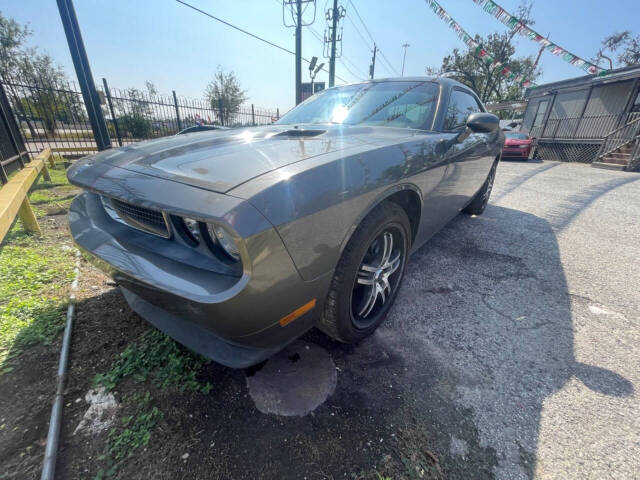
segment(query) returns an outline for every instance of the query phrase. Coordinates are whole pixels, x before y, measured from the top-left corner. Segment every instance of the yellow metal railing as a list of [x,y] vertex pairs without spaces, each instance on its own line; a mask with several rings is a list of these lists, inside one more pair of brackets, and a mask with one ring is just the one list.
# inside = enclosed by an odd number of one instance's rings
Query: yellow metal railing
[[52,167],[54,163],[51,148],[46,148],[41,152],[35,158],[9,180],[0,190],[0,241],[1,243],[18,215],[25,229],[35,233],[42,233],[28,198],[28,194],[31,187],[41,173],[46,181],[51,181],[47,167],[47,162]]

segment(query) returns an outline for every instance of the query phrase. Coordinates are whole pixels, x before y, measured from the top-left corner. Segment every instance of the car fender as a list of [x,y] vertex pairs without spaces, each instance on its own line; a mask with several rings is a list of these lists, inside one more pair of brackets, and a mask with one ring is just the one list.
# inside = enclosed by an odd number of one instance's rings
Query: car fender
[[[389,187],[371,202],[369,204],[366,208],[362,210],[350,227],[346,232],[340,247],[340,256],[355,231],[367,215],[384,202],[388,200],[393,195],[399,192],[407,190],[411,190],[418,194],[419,198],[423,198],[422,192],[418,186],[412,183],[401,183]],[[419,227],[420,218],[418,218],[416,226],[416,232]]]

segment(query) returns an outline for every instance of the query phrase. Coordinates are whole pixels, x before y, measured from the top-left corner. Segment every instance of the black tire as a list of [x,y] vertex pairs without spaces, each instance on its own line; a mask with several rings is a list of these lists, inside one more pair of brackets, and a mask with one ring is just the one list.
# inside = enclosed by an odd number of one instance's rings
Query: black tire
[[479,215],[483,213],[488,203],[491,193],[494,181],[498,162],[496,161],[493,165],[485,182],[470,204],[463,210],[466,213],[474,215]]
[[[400,206],[388,200],[377,207],[365,217],[352,236],[344,250],[338,263],[318,326],[325,333],[336,340],[346,343],[355,343],[370,335],[384,320],[397,295],[405,270],[411,239],[411,227],[406,213]],[[390,294],[375,292],[375,287],[381,285],[381,281],[390,287]],[[390,267],[385,270],[383,266],[391,263],[397,256],[396,248],[400,255],[395,270]],[[386,260],[392,257],[391,261],[383,263],[388,243],[392,243]],[[364,268],[370,269],[372,265],[380,268],[374,273],[370,270],[364,273]],[[358,314],[366,310],[366,305],[372,305],[364,317]],[[371,285],[361,285],[361,281],[373,281]],[[365,309],[360,308],[365,303]]]

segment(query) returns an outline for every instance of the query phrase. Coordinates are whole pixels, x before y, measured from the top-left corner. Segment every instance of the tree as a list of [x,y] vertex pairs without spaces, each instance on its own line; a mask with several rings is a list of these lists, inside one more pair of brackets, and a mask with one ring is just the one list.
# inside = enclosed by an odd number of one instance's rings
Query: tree
[[602,46],[596,55],[593,61],[597,62],[602,58],[608,60],[610,68],[614,66],[611,58],[604,53],[611,52],[618,53],[617,59],[617,66],[629,66],[640,63],[640,34],[634,37],[629,30],[620,32],[614,33],[606,37],[602,42]]
[[[525,90],[520,83],[508,78],[502,74],[502,67],[496,67],[478,56],[474,51],[464,51],[454,47],[452,52],[444,58],[439,69],[429,68],[429,73],[437,75],[446,75],[457,80],[473,89],[480,97],[483,102],[495,102],[521,99]],[[483,38],[476,34],[475,41],[491,54],[495,60],[500,62],[514,73],[532,81],[539,77],[541,71],[534,67],[534,57],[515,57],[515,47],[512,42],[517,32],[515,29],[504,33],[492,33]],[[531,3],[524,2],[517,9],[516,15],[524,24],[531,25],[535,23],[531,18]]]
[[247,100],[246,94],[246,90],[242,90],[239,82],[234,72],[225,73],[219,66],[213,80],[207,86],[205,92],[205,96],[210,102],[212,109],[218,109],[219,113],[219,120],[222,125],[229,125],[231,117],[238,111],[242,103]]
[[115,107],[118,114],[118,123],[124,135],[139,139],[149,138],[152,136],[153,126],[152,122],[153,114],[153,110],[150,101],[158,93],[152,81],[145,81],[146,94],[150,99],[145,98],[145,91],[135,88],[130,88],[125,90],[121,98],[115,101]]
[[[85,118],[84,110],[77,95],[68,92],[66,75],[60,66],[55,65],[50,55],[39,53],[36,48],[26,48],[25,43],[32,31],[26,26],[22,26],[13,19],[4,17],[0,12],[0,75],[7,88],[8,94],[22,119],[26,122],[32,136],[37,136],[32,123],[32,119],[40,119],[46,132],[54,136],[57,122]],[[16,82],[30,87],[16,87]]]
[[0,11],[0,75],[4,78],[12,78],[19,68],[18,66],[23,55],[23,45],[25,41],[31,33],[30,29],[26,26],[22,26],[12,19],[4,17]]
[[54,64],[50,56],[43,54],[39,54],[34,51],[29,58],[21,58],[19,66],[21,82],[34,87],[28,89],[21,100],[22,104],[30,115],[40,119],[45,130],[51,136],[55,135],[57,121],[71,118],[72,114],[71,109],[80,110],[76,97],[75,102],[69,100],[69,95],[76,96],[72,94],[65,94],[66,77],[61,67]]

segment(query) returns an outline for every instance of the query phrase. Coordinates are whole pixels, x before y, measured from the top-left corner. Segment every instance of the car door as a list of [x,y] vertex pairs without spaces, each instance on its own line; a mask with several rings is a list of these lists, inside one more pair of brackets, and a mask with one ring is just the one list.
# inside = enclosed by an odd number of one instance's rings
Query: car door
[[490,169],[492,159],[489,158],[490,148],[488,134],[480,133],[472,133],[463,140],[458,142],[453,141],[466,127],[466,120],[470,114],[484,111],[479,101],[469,92],[461,88],[454,87],[451,91],[443,125],[443,130],[450,140],[446,155],[448,159],[449,171],[447,176],[451,191],[451,200],[457,210],[462,210],[482,186]]

